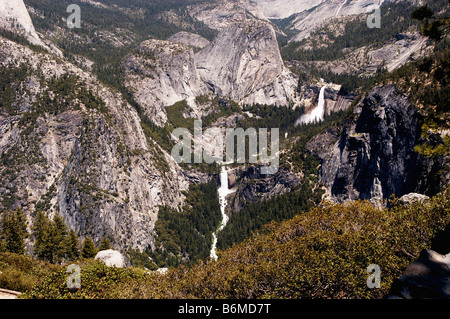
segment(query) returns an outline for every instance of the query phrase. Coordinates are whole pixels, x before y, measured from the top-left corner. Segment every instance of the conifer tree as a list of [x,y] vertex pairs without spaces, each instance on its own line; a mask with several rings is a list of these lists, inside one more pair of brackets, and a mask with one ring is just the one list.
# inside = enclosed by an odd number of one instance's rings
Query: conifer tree
[[67,260],[72,261],[77,260],[80,256],[79,245],[79,241],[78,237],[75,232],[76,231],[70,230],[67,235],[65,239],[65,256]]
[[5,247],[7,251],[14,253],[21,254],[25,254],[25,239],[29,236],[27,229],[26,221],[26,217],[20,209],[15,210],[17,211],[11,212],[4,212],[1,217],[0,223],[1,233],[1,238],[4,242]]
[[49,261],[53,259],[52,255],[53,255],[52,249],[50,241],[51,232],[51,228],[50,221],[46,214],[38,210],[34,219],[33,224],[32,230],[35,241],[34,244],[34,253],[36,257],[42,260],[47,260]]
[[427,37],[435,41],[441,41],[448,32],[450,27],[450,17],[436,17],[433,12],[428,6],[429,5],[425,5],[415,10],[411,15],[412,18],[420,21],[423,23],[421,29],[422,34]]
[[55,214],[53,219],[53,223],[51,223],[53,236],[52,236],[51,240],[55,249],[55,258],[54,262],[61,262],[64,258],[66,254],[66,243],[65,238],[67,234],[67,227],[64,222],[63,218],[59,214]]
[[104,237],[101,242],[98,248],[99,251],[106,250],[107,250],[111,249],[110,242],[108,238]]
[[32,229],[35,240],[34,247],[34,254],[40,259],[48,261],[51,263],[60,263],[65,258],[67,249],[66,244],[67,228],[62,217],[58,214],[55,215],[52,222],[43,212],[37,212],[34,220]]
[[95,257],[97,253],[97,250],[94,243],[91,238],[87,237],[84,239],[83,246],[81,252],[81,257],[86,259]]

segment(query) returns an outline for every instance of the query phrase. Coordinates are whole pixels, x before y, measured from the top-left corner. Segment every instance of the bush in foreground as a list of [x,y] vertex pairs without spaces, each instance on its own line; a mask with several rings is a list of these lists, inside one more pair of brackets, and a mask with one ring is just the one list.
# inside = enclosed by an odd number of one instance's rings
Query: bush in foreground
[[29,291],[37,284],[38,284],[41,278],[49,275],[61,267],[41,261],[35,260],[28,256],[5,252],[0,254],[0,288],[23,292]]
[[[82,288],[75,292],[66,288],[65,281],[68,275],[62,270],[47,277],[23,297],[30,298],[259,298],[380,298],[388,293],[394,279],[398,278],[407,265],[417,258],[422,250],[430,247],[431,239],[450,222],[450,204],[447,192],[424,203],[415,203],[408,206],[397,205],[390,209],[379,210],[369,203],[361,201],[345,204],[324,204],[288,221],[268,224],[251,238],[220,253],[218,261],[203,261],[189,268],[184,266],[170,269],[166,275],[145,272],[134,268],[126,269],[110,269],[97,262],[82,267]],[[382,270],[381,288],[372,290],[367,287],[368,274],[366,270],[370,264],[378,264]]]

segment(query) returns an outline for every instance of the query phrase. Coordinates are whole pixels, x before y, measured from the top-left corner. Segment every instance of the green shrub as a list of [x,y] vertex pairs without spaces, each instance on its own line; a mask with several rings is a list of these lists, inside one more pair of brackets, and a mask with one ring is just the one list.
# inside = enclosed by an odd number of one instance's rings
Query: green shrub
[[59,266],[52,265],[41,261],[35,260],[28,256],[20,255],[12,253],[0,253],[0,286],[1,288],[13,290],[21,292],[26,292],[39,282],[40,278],[49,274],[59,268]]
[[[355,299],[380,298],[388,293],[394,279],[398,278],[407,265],[417,258],[422,250],[430,247],[431,239],[450,222],[449,190],[424,203],[415,203],[408,206],[393,203],[393,208],[380,210],[368,202],[362,201],[338,205],[326,203],[288,221],[270,223],[248,240],[219,253],[218,261],[201,261],[191,267],[182,266],[170,269],[166,276],[155,273],[148,274],[135,268],[123,269],[106,268],[102,263],[91,261],[81,268],[82,290],[70,291],[65,284],[67,275],[63,269],[48,276],[22,297],[27,298],[203,298],[312,298]],[[367,286],[368,274],[365,269],[372,264],[380,265],[382,281],[381,289],[370,290]]]
[[58,270],[46,277],[35,286],[32,291],[27,292],[21,296],[21,298],[34,299],[48,298],[81,299],[102,299],[100,298],[110,299],[115,298],[122,286],[128,282],[138,279],[144,280],[145,274],[143,271],[133,268],[121,268],[107,267],[103,262],[96,260],[86,260],[81,265],[81,289],[70,289],[67,284],[67,280],[70,275],[67,271],[65,267]]

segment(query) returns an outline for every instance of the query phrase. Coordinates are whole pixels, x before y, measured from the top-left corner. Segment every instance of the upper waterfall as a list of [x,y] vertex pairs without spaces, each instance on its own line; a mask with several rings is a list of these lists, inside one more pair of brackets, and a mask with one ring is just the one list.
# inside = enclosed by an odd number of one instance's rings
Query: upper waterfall
[[322,87],[320,91],[318,104],[317,106],[311,113],[302,115],[298,121],[297,120],[296,125],[303,124],[307,124],[325,120],[324,119],[325,111],[325,93],[326,85]]

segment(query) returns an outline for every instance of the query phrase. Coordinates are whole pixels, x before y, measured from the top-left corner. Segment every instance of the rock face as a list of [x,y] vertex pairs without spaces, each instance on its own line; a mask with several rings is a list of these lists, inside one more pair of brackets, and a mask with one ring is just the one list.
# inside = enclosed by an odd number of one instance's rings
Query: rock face
[[260,174],[260,169],[250,165],[248,169],[242,172],[235,172],[234,174],[240,175],[240,179],[236,182],[237,188],[236,194],[233,199],[231,206],[233,206],[234,211],[239,211],[246,202],[257,202],[265,199],[269,199],[275,196],[289,192],[293,189],[300,185],[301,177],[285,169],[280,169],[275,175],[265,176]]
[[207,46],[210,42],[206,39],[199,35],[187,32],[182,31],[175,34],[171,36],[168,40],[174,42],[180,43],[186,45],[191,46],[202,49]]
[[[7,92],[10,105],[0,107],[0,210],[21,207],[28,215],[39,209],[53,214],[59,212],[69,227],[82,236],[89,236],[97,243],[105,236],[112,238],[111,245],[116,249],[145,249],[154,246],[154,229],[160,205],[177,209],[183,206],[189,183],[207,182],[211,176],[184,171],[152,137],[156,133],[142,129],[140,115],[118,91],[101,83],[92,73],[94,62],[87,60],[85,70],[80,69],[59,54],[59,58],[0,37],[0,66],[5,69],[18,69],[25,64],[25,72],[15,72]],[[282,61],[274,28],[254,2],[243,0],[226,0],[213,3],[203,3],[185,7],[187,15],[219,32],[212,42],[192,33],[180,32],[165,40],[147,40],[121,61],[126,75],[125,83],[143,111],[153,123],[162,127],[167,123],[169,106],[186,99],[187,107],[180,111],[184,117],[201,118],[215,111],[212,107],[228,108],[227,99],[244,104],[253,103],[287,105],[297,101],[295,94],[298,82]],[[329,130],[327,135],[315,139],[320,148],[311,147],[324,160],[320,178],[327,186],[330,194],[339,200],[378,197],[386,198],[393,193],[400,195],[413,191],[427,193],[440,181],[426,179],[441,168],[440,164],[421,161],[412,150],[419,136],[417,132],[418,115],[410,108],[407,100],[392,87],[374,89],[360,105],[358,119],[342,132]],[[261,176],[258,169],[252,168],[238,176],[231,176],[229,182],[239,188],[233,205],[238,209],[244,201],[257,201],[290,191],[301,179],[295,174],[283,170],[272,176]],[[284,1],[285,6],[279,6],[280,0],[257,0],[265,6],[264,12],[271,16],[285,17],[292,12],[317,3],[317,8],[294,17],[292,21],[302,26],[323,18],[316,15],[328,4],[327,12],[337,14],[350,12],[348,1]],[[0,27],[22,34],[35,44],[44,45],[35,30],[22,0],[0,2]],[[325,91],[326,109],[330,111],[345,109],[350,99],[331,86]],[[227,115],[214,121],[212,127],[233,127],[244,115]],[[123,45],[114,30],[107,33],[114,46]],[[313,105],[320,89],[311,87],[307,97]],[[114,9],[96,2],[88,2],[103,9]],[[41,36],[49,47],[52,36],[45,39],[42,31]],[[176,11],[168,10],[166,17],[176,15]],[[215,94],[219,95],[214,106],[211,97]],[[379,51],[374,57],[384,56],[386,52]],[[366,0],[357,0],[357,4],[368,4]],[[271,5],[274,13],[266,13]],[[139,39],[130,35],[129,39]]]
[[252,5],[250,1],[244,0],[234,0],[230,1],[226,0],[224,1],[218,1],[214,3],[210,3],[210,2],[189,7],[190,15],[199,21],[205,24],[212,29],[219,30],[219,31],[224,29],[235,23],[241,22],[245,20],[255,20],[255,17],[260,19],[264,17],[258,13],[259,9]]
[[321,62],[317,64],[320,67],[341,74],[357,74],[361,76],[373,76],[381,68],[385,68],[390,72],[411,61],[424,56],[429,52],[430,48],[427,44],[427,38],[415,32],[411,33],[398,34],[392,39],[381,45],[373,44],[361,47],[348,52],[345,56],[334,61]]
[[23,0],[9,0],[0,2],[0,29],[4,29],[9,30],[24,36],[32,44],[43,47],[50,52],[61,57],[63,56],[62,52],[53,44],[46,45],[39,36],[35,29],[30,16],[24,3]]
[[310,35],[311,31],[327,19],[351,15],[365,13],[368,7],[373,4],[381,5],[386,0],[357,0],[353,1],[339,0],[327,0],[321,1],[315,6],[311,6],[309,10],[306,10],[296,14],[291,24],[292,29],[300,31],[297,35],[292,38],[292,41],[300,41]]
[[275,33],[272,27],[267,23],[254,20],[248,20],[231,24],[222,30],[213,42],[195,56],[197,69],[201,77],[215,94],[246,104],[258,103],[288,105],[293,98],[293,94],[297,84],[293,76],[284,66],[278,46]]
[[112,249],[109,250],[99,251],[95,257],[95,259],[103,261],[105,265],[109,267],[124,268],[126,265],[125,259],[119,251],[111,250]]
[[9,0],[7,1],[2,1],[0,4],[0,27],[7,29],[12,29],[21,33],[32,43],[38,45],[44,45],[36,32],[29,14],[24,4],[23,0]]
[[320,179],[327,187],[328,193],[334,200],[341,201],[363,199],[384,200],[389,199],[392,194],[399,196],[417,191],[421,193],[435,183],[419,173],[426,167],[433,169],[434,164],[426,159],[422,159],[413,149],[419,143],[420,134],[418,125],[420,116],[410,104],[406,96],[398,92],[393,85],[383,87],[377,87],[371,90],[366,98],[362,100],[356,108],[357,119],[345,127],[339,139],[323,158],[323,162],[320,172]]
[[319,98],[321,88],[325,86],[324,97],[325,114],[329,115],[332,113],[337,112],[343,110],[347,110],[350,104],[354,101],[355,95],[345,92],[341,90],[341,85],[320,82],[314,85],[308,83],[303,85],[299,88],[298,97],[300,104],[304,105],[306,113],[308,113],[317,106]]
[[[81,236],[90,236],[97,244],[105,236],[111,237],[111,247],[125,249],[145,249],[154,243],[153,229],[157,218],[159,204],[176,208],[183,205],[184,197],[182,191],[188,190],[188,180],[171,157],[143,132],[137,111],[124,100],[122,96],[100,83],[95,77],[67,62],[56,60],[52,54],[36,53],[28,48],[8,40],[0,39],[0,56],[7,56],[0,64],[4,68],[16,68],[23,64],[27,65],[27,75],[23,78],[16,78],[22,88],[11,96],[12,104],[9,110],[2,108],[0,115],[0,144],[1,164],[0,185],[1,209],[20,207],[28,214],[40,208],[51,214],[58,212],[64,219],[67,225]],[[35,110],[32,117],[27,117],[26,111],[33,107],[33,102],[44,98],[50,100],[45,106],[52,109]],[[65,88],[62,95],[51,86],[52,81]],[[76,98],[72,92],[85,92]]]
[[423,252],[418,260],[408,266],[401,278],[396,281],[393,285],[390,294],[385,298],[390,299],[450,299],[450,254],[444,255],[439,254],[431,250],[427,250]]
[[289,105],[294,99],[297,82],[294,76],[284,65],[279,49],[274,29],[270,24],[253,19],[229,23],[221,29],[218,36],[198,53],[194,53],[192,46],[201,46],[207,44],[194,35],[179,32],[167,41],[155,40],[148,40],[142,43],[136,52],[128,56],[124,62],[127,74],[127,86],[133,91],[135,99],[144,109],[148,118],[162,127],[167,121],[166,107],[185,99],[190,107],[190,117],[199,118],[203,116],[209,107],[196,104],[195,97],[212,94],[244,104],[257,103],[279,105]]
[[410,193],[401,197],[399,200],[400,203],[406,204],[410,204],[416,202],[422,202],[428,199],[429,199],[429,197],[421,194],[414,193]]
[[433,242],[431,249],[422,251],[419,259],[409,265],[398,280],[394,281],[389,294],[384,298],[389,299],[450,299],[450,225],[448,225],[446,230],[438,235]]
[[194,101],[196,96],[204,95],[209,92],[206,86],[200,77],[197,71],[194,59],[194,52],[191,47],[183,44],[168,41],[156,40],[149,40],[142,43],[135,53],[127,57],[124,63],[127,73],[127,85],[134,93],[135,100],[143,107],[148,117],[155,123],[162,126],[167,120],[167,116],[165,107],[182,100],[187,100],[191,108],[196,109],[196,105]]
[[255,0],[255,1],[261,9],[265,17],[272,19],[281,19],[286,18],[294,14],[307,10],[316,6],[322,2],[321,0]]

